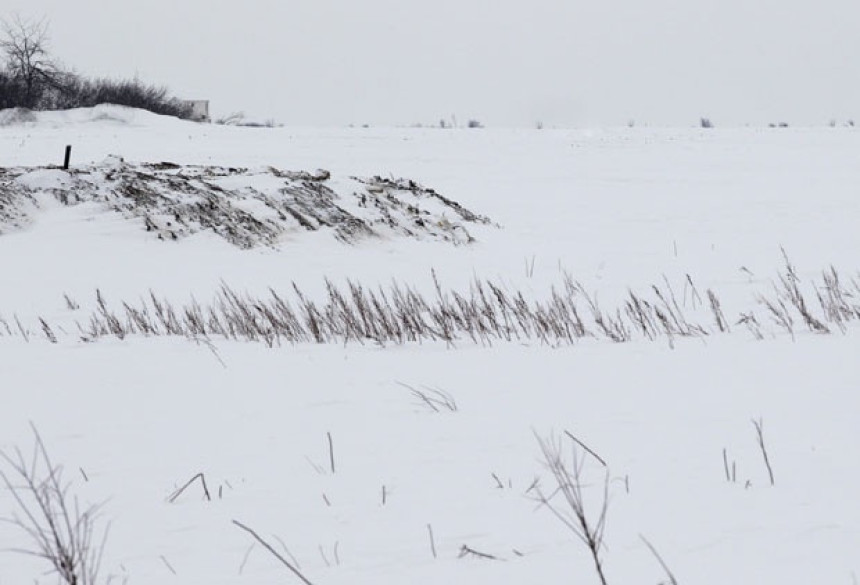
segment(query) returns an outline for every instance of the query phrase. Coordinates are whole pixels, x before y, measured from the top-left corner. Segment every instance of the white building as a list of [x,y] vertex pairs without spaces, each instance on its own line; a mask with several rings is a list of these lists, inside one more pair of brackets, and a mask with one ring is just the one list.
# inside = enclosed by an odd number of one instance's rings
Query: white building
[[191,107],[191,119],[200,122],[209,122],[211,121],[209,113],[209,100],[183,100],[183,103]]

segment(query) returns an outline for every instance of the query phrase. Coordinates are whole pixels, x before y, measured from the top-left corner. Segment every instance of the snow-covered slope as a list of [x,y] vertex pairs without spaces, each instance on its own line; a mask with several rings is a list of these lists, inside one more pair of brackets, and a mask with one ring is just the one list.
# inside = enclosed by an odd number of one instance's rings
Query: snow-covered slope
[[[300,580],[232,520],[251,527],[313,583],[598,583],[589,550],[540,500],[556,488],[536,437],[555,437],[567,458],[576,451],[587,515],[595,523],[608,501],[601,560],[608,583],[660,583],[670,579],[644,539],[653,546],[679,583],[852,583],[860,572],[858,432],[857,291],[860,136],[854,129],[634,129],[591,131],[376,129],[246,129],[199,125],[106,106],[92,111],[38,114],[26,122],[0,117],[0,166],[40,168],[60,162],[65,144],[73,145],[72,169],[85,174],[113,155],[137,170],[162,161],[205,168],[330,170],[335,191],[356,177],[407,177],[499,223],[467,227],[476,241],[467,246],[416,238],[370,238],[347,246],[325,231],[295,231],[272,245],[240,249],[207,229],[160,241],[135,218],[109,211],[95,196],[71,207],[56,201],[49,188],[66,175],[15,174],[33,193],[21,229],[0,235],[0,337],[3,404],[0,414],[0,448],[30,453],[33,421],[81,502],[106,501],[101,518],[112,523],[102,565],[104,577],[127,582],[257,584]],[[349,279],[371,291],[412,290],[459,329],[457,338],[384,343],[352,333],[324,342],[248,343],[242,335],[88,335],[89,328],[145,307],[156,321],[151,293],[179,309],[217,307],[225,285],[256,312],[274,291],[303,316],[296,291],[326,315],[347,314],[325,280],[343,288]],[[512,298],[520,292],[533,320],[524,326],[501,322],[503,310],[494,308],[498,329],[538,331],[548,317],[533,306],[564,294],[565,278],[581,287],[572,297],[588,332],[563,343],[536,335],[486,336],[467,325],[492,321],[489,312],[469,309],[481,295],[474,282],[490,280]],[[42,560],[9,552],[0,556],[0,582],[54,582]],[[630,329],[630,340],[618,344],[602,331],[586,298]],[[28,548],[27,535],[0,523],[0,549]],[[715,291],[731,331],[721,332],[706,291]],[[636,315],[651,315],[658,333],[634,329]],[[0,493],[0,516],[16,513],[15,499]],[[175,493],[199,472],[206,478],[208,500],[199,481]],[[627,313],[633,297],[651,307]],[[550,502],[566,515],[565,502],[555,495]]]
[[174,128],[186,123],[173,118],[158,115],[144,110],[108,104],[104,104],[89,108],[81,108],[58,111],[34,111],[18,108],[0,110],[0,127],[56,130],[77,127],[114,127],[129,126],[152,129],[160,127],[165,128]]

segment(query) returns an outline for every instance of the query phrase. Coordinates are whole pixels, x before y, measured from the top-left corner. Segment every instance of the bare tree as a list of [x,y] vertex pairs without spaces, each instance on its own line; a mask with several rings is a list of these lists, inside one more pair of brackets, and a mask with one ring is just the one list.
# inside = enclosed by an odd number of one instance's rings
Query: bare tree
[[11,20],[2,20],[0,35],[0,49],[6,54],[8,73],[23,86],[25,107],[34,108],[45,89],[60,87],[62,74],[48,50],[49,43],[48,24],[46,19],[33,20],[25,19],[16,14]]

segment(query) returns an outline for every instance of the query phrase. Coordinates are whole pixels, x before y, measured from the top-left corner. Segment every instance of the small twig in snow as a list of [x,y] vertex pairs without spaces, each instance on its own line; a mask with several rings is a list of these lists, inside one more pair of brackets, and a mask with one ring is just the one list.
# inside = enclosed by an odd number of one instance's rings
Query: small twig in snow
[[168,498],[168,502],[172,503],[195,481],[199,479],[203,489],[205,499],[211,502],[211,496],[207,486],[204,474],[202,472],[193,476],[189,481],[176,491]]
[[758,443],[762,452],[765,464],[768,472],[771,485],[775,485],[774,476],[772,468],[769,460],[769,456],[766,448],[763,436],[763,423],[762,419],[757,420],[752,420],[756,430]]
[[257,544],[256,542],[252,542],[245,554],[239,568],[238,574],[240,575],[242,574],[247,563],[250,557],[251,553]]
[[431,551],[435,560],[437,558],[437,554],[432,526],[431,524],[427,524],[427,527],[429,536]]
[[177,573],[173,566],[171,565],[164,555],[161,555],[160,558],[164,564],[170,571],[173,575],[177,575]]
[[328,559],[323,549],[322,545],[318,545],[318,549],[321,556],[326,566],[327,567],[331,567],[331,564]]
[[462,558],[468,555],[474,556],[485,559],[490,560],[502,560],[497,557],[493,555],[475,550],[464,544],[462,545],[459,553],[457,558]]
[[495,481],[498,489],[504,489],[504,485],[502,481],[500,479],[495,472],[491,473],[491,475]]
[[640,534],[640,538],[643,542],[649,549],[658,561],[669,579],[670,585],[677,585],[677,581],[673,574],[661,556],[656,549],[644,536]]
[[569,431],[565,430],[565,434],[576,443],[592,456],[605,467],[608,467],[606,462],[595,452],[586,445],[572,434]]
[[327,432],[328,445],[329,449],[329,456],[331,473],[334,474],[336,470],[335,469],[335,461],[333,443],[332,437],[330,432]]
[[231,522],[241,529],[247,532],[261,544],[302,581],[306,585],[313,585],[301,572],[281,555],[270,545],[257,534],[254,530],[235,520]]

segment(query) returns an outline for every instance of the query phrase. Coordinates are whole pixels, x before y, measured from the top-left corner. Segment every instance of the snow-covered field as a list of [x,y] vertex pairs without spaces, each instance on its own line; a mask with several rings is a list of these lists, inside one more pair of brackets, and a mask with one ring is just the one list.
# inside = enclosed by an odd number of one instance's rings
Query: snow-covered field
[[[0,168],[58,165],[68,143],[77,168],[120,157],[129,162],[330,172],[334,191],[352,188],[351,177],[409,178],[495,222],[467,226],[474,242],[462,246],[431,238],[373,237],[345,245],[332,230],[286,232],[273,244],[242,250],[206,229],[173,242],[144,229],[142,218],[120,215],[94,200],[67,207],[46,193],[29,202],[30,223],[0,234],[0,315],[12,331],[0,327],[0,448],[32,453],[32,421],[81,503],[105,502],[101,519],[110,525],[101,576],[131,583],[300,583],[299,578],[232,521],[252,527],[315,585],[370,583],[598,583],[588,548],[538,499],[556,489],[537,438],[556,437],[568,459],[576,450],[587,516],[595,523],[608,494],[601,559],[607,583],[659,583],[671,580],[642,537],[653,545],[679,583],[856,583],[860,576],[860,508],[858,320],[829,321],[815,294],[824,290],[821,271],[833,265],[839,270],[849,306],[858,303],[859,236],[860,132],[852,128],[533,130],[343,129],[247,129],[191,124],[115,107],[76,112],[41,114],[33,121],[0,117]],[[177,304],[211,302],[223,283],[242,294],[266,297],[269,287],[290,296],[294,282],[311,299],[325,300],[325,279],[386,287],[394,280],[433,298],[433,270],[446,290],[468,294],[474,279],[488,279],[535,302],[573,278],[612,316],[632,292],[656,303],[651,284],[676,292],[679,308],[705,330],[689,337],[632,335],[627,343],[613,343],[585,316],[590,335],[557,345],[533,337],[505,340],[404,343],[267,344],[232,340],[136,335],[81,340],[100,291],[110,308],[140,303],[151,291]],[[788,301],[792,336],[759,299],[778,299],[785,250],[812,313],[831,333],[814,333]],[[56,582],[43,560],[7,551],[0,556],[0,583]],[[10,523],[1,523],[0,549],[31,548],[28,536]],[[732,332],[720,333],[706,301],[693,296],[716,292]],[[431,397],[435,388],[455,402],[449,406],[421,403],[412,389]],[[171,501],[174,492],[199,472],[205,477],[211,501],[197,481]],[[17,513],[9,490],[0,493],[0,517]],[[762,339],[738,321],[744,314],[756,317]],[[761,421],[773,486],[753,421]],[[51,324],[58,343],[49,342],[38,319]],[[570,434],[592,449],[607,466],[575,444]],[[567,512],[559,494],[550,503]]]

